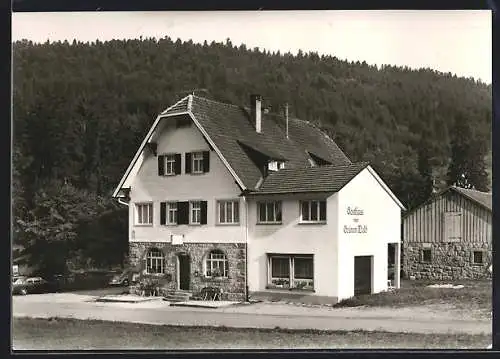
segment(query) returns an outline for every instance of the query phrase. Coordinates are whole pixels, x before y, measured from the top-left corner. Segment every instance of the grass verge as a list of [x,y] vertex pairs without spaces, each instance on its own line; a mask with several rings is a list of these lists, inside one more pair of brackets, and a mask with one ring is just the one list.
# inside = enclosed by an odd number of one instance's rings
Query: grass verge
[[289,330],[277,328],[271,329],[250,329],[219,327],[160,326],[129,323],[53,318],[47,319],[13,318],[13,350],[75,350],[92,349],[96,350],[115,349],[233,349],[388,349],[396,348],[415,349],[429,348],[456,349],[485,348],[491,341],[490,335],[442,334],[387,333],[383,332],[349,331]]
[[335,307],[371,306],[376,307],[402,307],[432,304],[448,304],[458,309],[475,309],[487,311],[491,311],[492,303],[492,281],[470,281],[454,282],[453,285],[465,285],[460,289],[434,288],[426,287],[430,284],[440,284],[439,282],[419,281],[404,281],[400,289],[395,290],[391,292],[385,292],[368,295],[362,295],[344,300],[336,304]]

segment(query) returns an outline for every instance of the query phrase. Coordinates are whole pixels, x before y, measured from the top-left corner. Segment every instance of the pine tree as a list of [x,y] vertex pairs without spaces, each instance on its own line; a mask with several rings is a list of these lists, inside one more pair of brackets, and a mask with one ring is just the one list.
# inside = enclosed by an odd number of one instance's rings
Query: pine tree
[[448,185],[453,185],[464,188],[471,188],[483,191],[488,191],[488,176],[486,170],[485,156],[487,147],[481,139],[473,133],[472,129],[468,121],[463,114],[458,114],[456,118],[454,127],[452,131],[451,150],[451,160],[448,171],[447,181]]

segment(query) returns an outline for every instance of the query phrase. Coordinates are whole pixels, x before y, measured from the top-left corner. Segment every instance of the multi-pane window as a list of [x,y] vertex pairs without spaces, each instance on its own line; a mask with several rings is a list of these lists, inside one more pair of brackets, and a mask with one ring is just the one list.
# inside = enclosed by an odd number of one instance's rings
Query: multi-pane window
[[176,173],[175,169],[176,167],[176,156],[173,154],[169,155],[166,155],[165,158],[165,174],[168,175],[175,175]]
[[190,204],[190,224],[201,224],[201,202],[199,201],[191,201]]
[[287,255],[279,254],[277,255],[269,255],[269,284],[271,287],[284,288],[307,289],[314,289],[314,274],[313,259],[312,255]]
[[474,264],[478,264],[482,265],[484,263],[483,259],[484,261],[483,255],[483,251],[473,251],[473,257],[472,255],[473,263]]
[[239,201],[218,201],[218,218],[219,224],[234,224],[239,223]]
[[228,277],[228,262],[227,257],[222,251],[218,250],[212,250],[208,255],[206,261],[206,277]]
[[194,152],[191,157],[192,161],[192,173],[202,173],[204,172],[203,165],[203,152]]
[[167,224],[177,224],[177,213],[178,211],[177,206],[177,202],[168,202],[167,205],[167,213],[168,211],[167,220]]
[[149,250],[146,257],[146,272],[149,274],[157,274],[164,273],[164,262],[165,258],[163,252],[156,248],[152,248],[154,249]]
[[136,204],[136,224],[141,225],[149,225],[153,224],[153,204],[151,203],[143,203],[139,204]]
[[257,212],[258,223],[280,223],[282,220],[281,201],[273,201],[271,202],[259,202],[257,206],[258,214]]
[[326,222],[326,201],[324,200],[320,201],[314,200],[312,201],[300,201],[301,213],[301,222]]

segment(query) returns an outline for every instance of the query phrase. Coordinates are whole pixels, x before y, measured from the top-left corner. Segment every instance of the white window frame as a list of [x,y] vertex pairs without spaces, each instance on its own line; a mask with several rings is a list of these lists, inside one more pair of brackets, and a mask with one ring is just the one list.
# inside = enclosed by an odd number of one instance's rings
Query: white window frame
[[[153,202],[141,202],[135,204],[135,225],[138,226],[152,226],[154,222],[154,207]],[[147,217],[148,221],[146,222],[142,221],[144,208],[147,208]]]
[[[306,290],[314,290],[314,284],[315,280],[314,275],[314,256],[309,255],[291,254],[268,254],[268,287],[276,287],[281,288],[274,283],[276,282],[283,281],[289,285],[282,288],[289,289],[299,289],[296,283],[305,282],[311,284]],[[312,278],[295,278],[295,259],[306,259],[312,261]],[[289,270],[289,274],[287,278],[277,277],[272,277],[272,271],[273,259],[288,259]]]
[[[146,262],[145,269],[147,274],[164,274],[165,270],[165,255],[161,249],[157,248],[151,248],[147,250],[146,258]],[[153,271],[150,269],[154,268],[157,268],[159,265],[160,271]],[[155,266],[151,265],[155,262]],[[157,254],[160,253],[160,255]]]
[[[217,224],[226,225],[237,224],[241,223],[240,222],[239,200],[217,200]],[[223,220],[221,220],[221,213],[224,213]],[[229,206],[230,208],[230,212],[228,217]]]
[[[300,221],[302,223],[326,223],[327,221],[327,205],[326,200],[307,200],[303,201],[299,201]],[[321,202],[325,202],[325,218],[323,219],[320,218],[321,212],[320,207]],[[304,203],[308,203],[308,218],[304,218],[303,205]],[[311,219],[312,217],[312,204],[316,202],[316,220]]]
[[[283,201],[259,201],[261,202],[257,202],[257,224],[281,224],[283,219],[282,202]],[[261,205],[265,203],[265,209],[266,213],[265,216],[265,220],[261,220],[260,213],[261,215]],[[268,220],[268,214],[269,204],[273,204],[274,206],[273,207],[272,220]],[[281,219],[277,221],[277,215],[278,211],[281,215]]]
[[273,160],[268,162],[268,170],[274,172],[279,171],[279,170],[284,168],[285,166],[285,165],[283,161],[277,161]]
[[[201,152],[192,152],[191,155],[191,173],[195,174],[199,174],[204,173],[203,152],[199,151]],[[199,168],[197,170],[195,164],[196,163],[197,164]]]
[[175,172],[176,162],[176,155],[174,154],[166,154],[165,157],[165,175],[168,176],[172,176],[176,174]]
[[[189,201],[189,224],[194,225],[200,225],[201,223],[201,201]],[[194,217],[198,217],[194,219],[193,220]]]
[[215,249],[210,251],[204,261],[205,265],[204,272],[206,278],[212,278],[213,274],[214,268],[218,268],[218,264],[222,263],[223,271],[220,277],[224,278],[228,278],[229,270],[229,264],[227,256],[224,252],[220,250]]
[[[167,225],[177,225],[178,219],[178,213],[177,202],[170,201],[172,202],[167,202],[166,205],[167,209],[166,222]],[[175,221],[172,221],[171,219],[171,215],[174,216],[175,216]]]

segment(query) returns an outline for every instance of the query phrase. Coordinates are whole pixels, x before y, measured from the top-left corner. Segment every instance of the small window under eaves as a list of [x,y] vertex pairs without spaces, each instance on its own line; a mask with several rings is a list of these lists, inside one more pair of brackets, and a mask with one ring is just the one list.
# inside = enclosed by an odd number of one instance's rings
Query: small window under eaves
[[269,161],[268,164],[268,170],[270,171],[274,171],[274,172],[284,168],[284,162],[282,161]]

